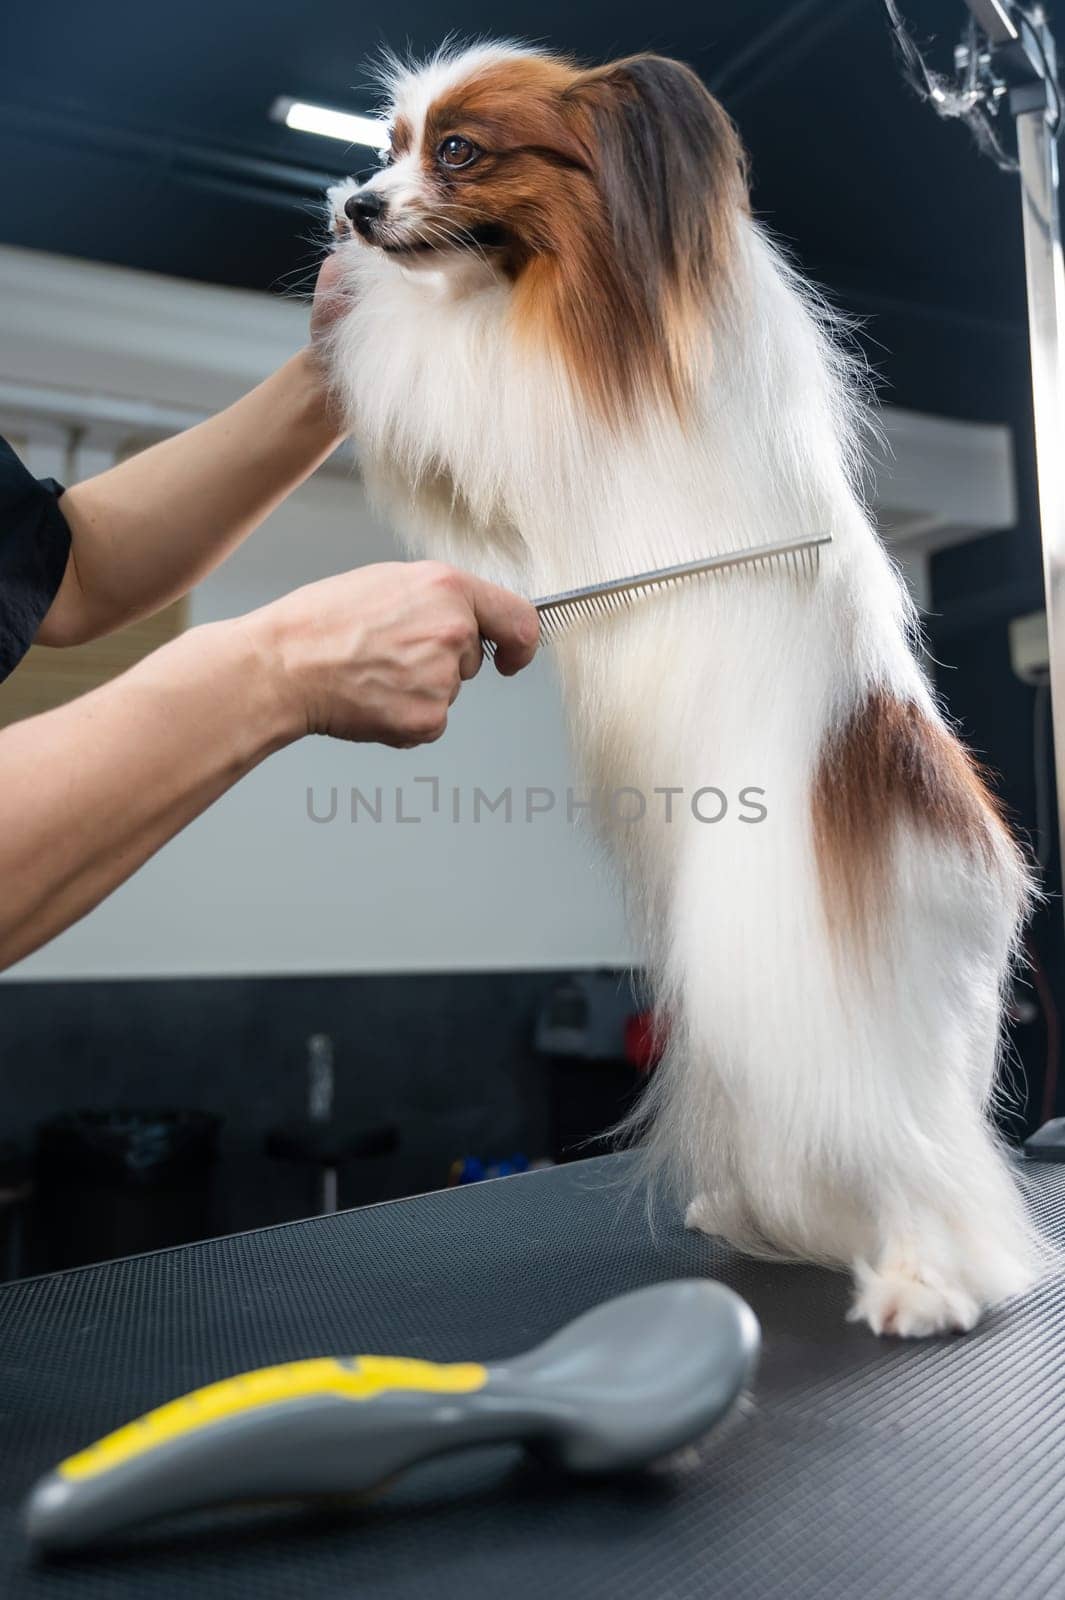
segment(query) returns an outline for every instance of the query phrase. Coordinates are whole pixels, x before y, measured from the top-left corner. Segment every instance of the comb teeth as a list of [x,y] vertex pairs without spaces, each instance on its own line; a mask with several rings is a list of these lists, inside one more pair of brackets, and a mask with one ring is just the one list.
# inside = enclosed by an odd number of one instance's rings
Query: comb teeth
[[[540,643],[551,643],[576,622],[585,619],[606,619],[658,590],[674,589],[696,578],[740,567],[750,567],[762,572],[781,569],[796,580],[815,577],[819,569],[821,548],[832,541],[829,532],[729,552],[547,596],[533,602],[540,616]],[[486,657],[494,655],[494,644],[483,640]]]

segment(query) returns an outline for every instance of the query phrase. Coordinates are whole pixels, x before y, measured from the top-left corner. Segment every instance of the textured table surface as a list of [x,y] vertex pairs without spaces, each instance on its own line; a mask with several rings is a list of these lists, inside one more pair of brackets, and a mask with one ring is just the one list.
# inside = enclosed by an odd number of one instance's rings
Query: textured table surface
[[[508,1600],[659,1600],[703,1596],[739,1600],[1025,1600],[1065,1596],[1065,1276],[1050,1282],[970,1335],[920,1343],[886,1342],[844,1322],[846,1280],[815,1269],[750,1263],[719,1243],[688,1233],[664,1210],[649,1228],[642,1195],[627,1186],[627,1158],[605,1159],[0,1287],[0,1596],[109,1600],[194,1595],[210,1600],[283,1600],[365,1596],[389,1600],[505,1594]],[[129,1536],[109,1549],[34,1566],[19,1532],[19,1503],[37,1475],[79,1446],[175,1394],[246,1368],[324,1353],[386,1352],[444,1359],[498,1358],[529,1346],[596,1302],[637,1286],[685,1274],[720,1277],[748,1299],[762,1322],[765,1352],[752,1394],[717,1434],[668,1473],[627,1482],[578,1484],[544,1475],[507,1447],[455,1457],[418,1469],[371,1506],[327,1513],[258,1508],[198,1515]],[[1065,1167],[1028,1169],[1023,1182],[1049,1236],[1065,1241]]]

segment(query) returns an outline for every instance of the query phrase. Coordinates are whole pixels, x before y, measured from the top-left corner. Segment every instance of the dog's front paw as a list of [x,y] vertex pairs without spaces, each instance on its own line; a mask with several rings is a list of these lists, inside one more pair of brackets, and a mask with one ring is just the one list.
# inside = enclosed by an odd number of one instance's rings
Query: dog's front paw
[[686,1210],[684,1220],[686,1228],[734,1241],[746,1235],[746,1220],[741,1207],[735,1198],[722,1191],[699,1193],[689,1204]]
[[980,1320],[981,1308],[977,1301],[966,1289],[918,1266],[886,1265],[877,1270],[859,1262],[856,1268],[856,1294],[847,1320],[866,1322],[875,1334],[915,1338],[950,1332],[968,1332]]
[[684,1220],[687,1228],[723,1239],[741,1249],[753,1249],[758,1237],[740,1198],[733,1190],[724,1187],[700,1193],[688,1204]]

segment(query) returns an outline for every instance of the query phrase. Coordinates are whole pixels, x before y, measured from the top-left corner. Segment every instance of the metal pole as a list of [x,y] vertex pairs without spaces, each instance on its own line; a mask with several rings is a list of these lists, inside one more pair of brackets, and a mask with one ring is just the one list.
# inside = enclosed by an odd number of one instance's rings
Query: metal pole
[[[1038,488],[1049,651],[1050,683],[1062,861],[1065,870],[1065,459],[1065,270],[1063,266],[1057,150],[1045,96],[1028,111],[1015,106],[1020,172]],[[1051,52],[1054,44],[1043,34]]]

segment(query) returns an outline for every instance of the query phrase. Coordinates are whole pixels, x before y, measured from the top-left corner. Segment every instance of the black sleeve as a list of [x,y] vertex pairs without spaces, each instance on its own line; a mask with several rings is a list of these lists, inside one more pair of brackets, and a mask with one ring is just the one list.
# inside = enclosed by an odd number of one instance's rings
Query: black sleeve
[[0,438],[0,681],[12,671],[30,646],[63,578],[70,547],[70,531],[57,502],[63,488],[50,479],[36,481],[4,439]]

